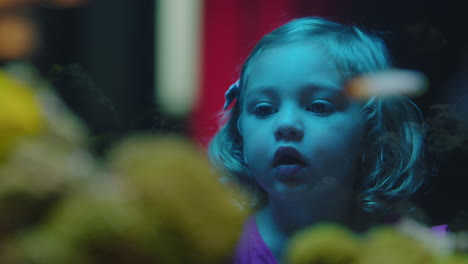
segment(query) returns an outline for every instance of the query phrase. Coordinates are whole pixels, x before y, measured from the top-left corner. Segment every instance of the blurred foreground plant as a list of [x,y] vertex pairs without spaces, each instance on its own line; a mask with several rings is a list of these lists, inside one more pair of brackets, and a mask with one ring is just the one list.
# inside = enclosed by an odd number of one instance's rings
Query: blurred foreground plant
[[219,263],[230,255],[240,233],[243,222],[249,212],[237,208],[232,201],[246,199],[236,191],[229,191],[217,181],[218,177],[210,165],[208,160],[191,142],[186,139],[175,136],[161,136],[143,135],[127,139],[110,153],[109,162],[110,171],[117,176],[130,187],[134,189],[144,211],[157,218],[159,223],[166,232],[162,237],[161,243],[156,248],[168,263]]
[[96,168],[95,163],[85,146],[84,141],[86,134],[84,127],[50,91],[36,87],[41,82],[30,83],[28,74],[12,74],[1,71],[0,79],[0,148],[0,248],[17,234],[37,225],[62,196],[80,182],[93,174]]
[[[0,162],[0,257],[1,264],[77,263],[220,263],[226,261],[233,250],[245,217],[250,213],[236,207],[232,201],[246,199],[236,190],[227,191],[218,181],[218,176],[212,169],[205,155],[188,140],[182,137],[165,135],[144,135],[128,137],[110,151],[107,161],[99,160],[90,153],[87,144],[87,129],[47,87],[42,87],[41,81],[30,76],[23,79],[33,81],[29,87],[14,93],[0,87],[0,98],[8,97],[12,104],[0,119],[0,127],[14,132],[15,137],[1,137],[6,147],[2,149],[4,154]],[[25,120],[11,117],[24,108],[28,111]]]
[[7,248],[11,263],[78,263],[221,263],[227,260],[233,250],[244,219],[248,212],[240,210],[230,200],[243,198],[235,192],[228,192],[216,179],[216,174],[212,171],[208,161],[188,140],[172,136],[157,136],[148,135],[132,137],[124,141],[111,152],[108,163],[110,173],[88,181],[86,185],[70,192],[51,212],[44,222],[29,232],[19,235]]
[[8,153],[21,138],[37,134],[43,129],[44,121],[37,97],[29,87],[20,81],[14,78],[4,71],[0,71],[0,156],[0,161]]
[[328,224],[324,224],[313,228],[310,228],[296,235],[289,244],[288,263],[295,264],[308,264],[312,263],[331,264],[352,264],[357,263],[362,247],[358,237],[347,229],[338,225]]
[[455,241],[457,234],[450,233],[444,238],[437,235],[428,228],[409,220],[405,219],[395,226],[381,226],[372,229],[362,235],[355,234],[339,225],[331,224],[320,224],[300,232],[294,236],[289,245],[286,257],[286,263],[291,264],[408,264],[455,264],[468,263],[468,254],[461,252],[456,252],[457,243],[465,243],[466,241]]

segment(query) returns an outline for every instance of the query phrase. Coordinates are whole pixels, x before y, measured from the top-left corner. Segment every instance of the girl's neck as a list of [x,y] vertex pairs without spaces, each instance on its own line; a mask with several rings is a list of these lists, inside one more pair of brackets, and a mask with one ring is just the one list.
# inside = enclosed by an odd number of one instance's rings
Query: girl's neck
[[354,200],[352,195],[343,195],[342,193],[340,198],[335,194],[335,198],[322,198],[321,201],[311,202],[296,202],[276,200],[270,197],[269,201],[265,207],[258,212],[256,219],[266,223],[277,232],[284,234],[286,236],[290,236],[300,230],[318,223],[325,222],[333,222],[352,228],[351,223],[352,214],[356,209],[353,202]]
[[[356,205],[353,192],[341,192],[325,195],[327,196],[318,196],[314,199],[303,202],[279,200],[270,196],[266,206],[257,212],[255,218],[258,225],[261,236],[278,261],[281,259],[285,247],[291,236],[305,228],[323,222],[333,222],[344,226],[356,231],[362,231],[362,227],[355,227],[356,214],[362,216],[360,211]],[[358,224],[363,224],[363,221]]]

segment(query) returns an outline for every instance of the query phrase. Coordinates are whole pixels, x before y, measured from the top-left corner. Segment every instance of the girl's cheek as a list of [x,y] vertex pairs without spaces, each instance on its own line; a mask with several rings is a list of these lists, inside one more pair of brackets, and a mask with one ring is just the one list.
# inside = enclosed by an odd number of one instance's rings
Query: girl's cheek
[[310,131],[311,135],[311,140],[316,143],[316,146],[322,149],[338,147],[344,149],[353,148],[357,148],[362,141],[363,133],[363,127],[362,123],[359,119],[347,118],[342,118],[335,120],[337,122],[331,122],[327,124],[323,124],[322,126],[315,127],[314,131]]

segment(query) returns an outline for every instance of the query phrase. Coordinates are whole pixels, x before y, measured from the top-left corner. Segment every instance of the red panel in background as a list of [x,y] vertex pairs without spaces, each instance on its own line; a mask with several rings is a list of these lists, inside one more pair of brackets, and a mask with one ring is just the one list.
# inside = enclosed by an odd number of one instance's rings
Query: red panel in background
[[324,0],[316,1],[292,0],[204,0],[203,42],[202,49],[202,62],[200,99],[189,120],[190,133],[196,142],[205,147],[218,128],[218,116],[224,103],[224,94],[227,88],[238,78],[241,65],[258,40],[265,34],[293,18],[308,15],[322,15],[332,17],[337,14],[333,10],[335,1],[344,1],[342,0]]
[[195,108],[189,121],[190,131],[191,136],[198,142],[205,146],[209,139],[213,134],[217,128],[216,121],[216,114],[221,110],[222,87],[224,86],[235,78],[232,67],[235,63],[238,52],[240,33],[239,13],[241,8],[240,1],[226,0],[222,1],[216,0],[204,0],[203,42],[202,44],[201,79],[199,101]]

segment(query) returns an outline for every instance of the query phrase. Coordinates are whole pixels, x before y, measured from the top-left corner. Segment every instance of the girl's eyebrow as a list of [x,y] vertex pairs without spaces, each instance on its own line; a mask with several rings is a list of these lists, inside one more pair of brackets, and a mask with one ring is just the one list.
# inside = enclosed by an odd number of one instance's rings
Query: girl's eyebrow
[[305,88],[311,88],[314,90],[320,90],[334,92],[342,92],[343,89],[342,86],[335,85],[326,83],[310,83],[306,85],[305,84]]
[[[340,86],[333,85],[322,83],[311,83],[304,85],[301,90],[301,93],[307,93],[320,91],[323,92],[328,92],[333,93],[340,94],[344,92],[343,90],[345,90]],[[259,94],[260,95],[267,95],[272,96],[275,94],[273,85],[266,85],[262,86],[254,87],[248,90],[245,96],[247,97],[250,96]]]
[[245,97],[246,98],[253,95],[264,95],[273,96],[274,94],[273,86],[269,85],[265,86],[261,86],[252,88],[247,91]]

